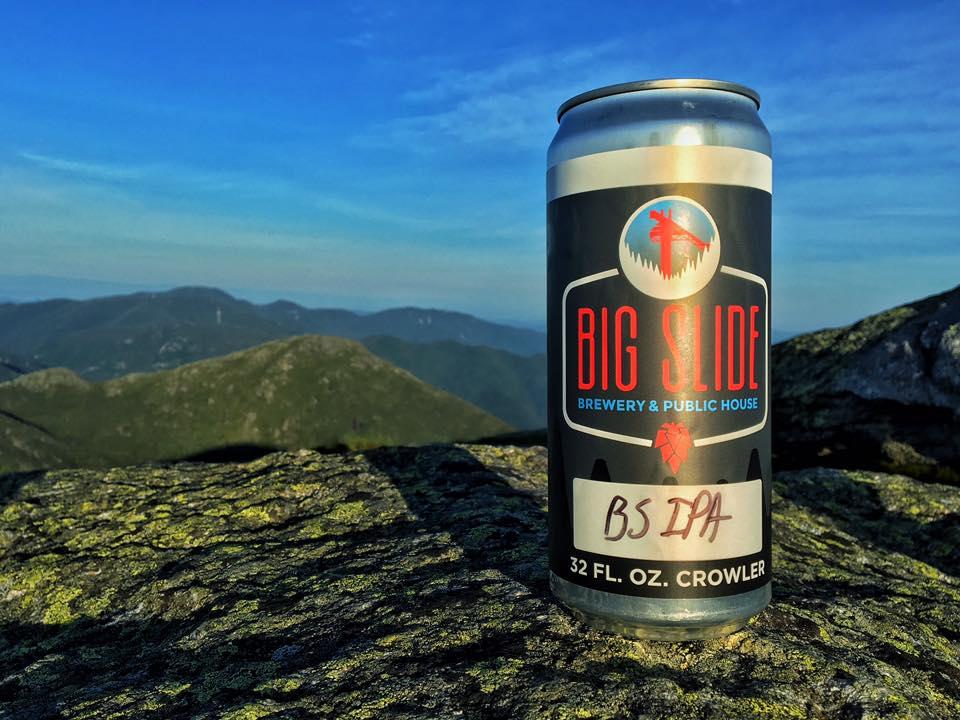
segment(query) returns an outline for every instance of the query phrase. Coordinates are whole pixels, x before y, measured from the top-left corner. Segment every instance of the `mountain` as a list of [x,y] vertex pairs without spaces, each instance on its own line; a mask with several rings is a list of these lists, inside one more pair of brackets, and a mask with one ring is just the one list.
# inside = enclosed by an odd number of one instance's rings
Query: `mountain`
[[53,300],[23,304],[11,303],[0,304],[0,350],[31,359],[32,364],[67,367],[89,380],[105,380],[129,373],[169,369],[204,358],[215,357],[277,339],[304,334],[334,335],[349,338],[388,335],[416,343],[452,340],[471,345],[483,345],[525,355],[544,352],[545,336],[538,332],[487,322],[462,313],[405,308],[364,315],[344,310],[312,310],[286,301],[259,306],[214,289],[187,287],[159,293],[138,293],[85,300]]
[[7,353],[0,353],[0,382],[5,382],[11,380],[28,373],[43,369],[45,366],[33,359]]
[[486,347],[465,345],[449,341],[433,343],[415,344],[390,337],[381,336],[363,339],[363,344],[375,354],[408,371],[425,382],[448,391],[468,401],[518,428],[525,429],[546,427],[546,358],[544,354],[522,356]]
[[811,453],[826,465],[891,470],[923,478],[960,484],[960,433],[956,432],[960,415],[960,286],[950,291],[880,313],[849,326],[807,334],[775,346],[773,354],[775,449],[779,468],[808,465]]
[[86,300],[52,300],[33,303],[0,305],[0,346],[48,366],[66,367],[91,380],[107,379],[134,372],[170,369],[195,360],[222,355],[293,334],[259,314],[255,306],[220,291],[203,288],[181,288],[166,293],[139,293]]
[[471,439],[509,431],[511,426],[459,398],[428,385],[373,354],[355,341],[329,337],[305,336],[272,342],[219,358],[192,363],[170,371],[132,375],[95,384],[62,367],[39,371],[0,385],[0,470],[72,465],[107,466],[199,456],[224,448],[261,448],[362,447]]
[[361,315],[343,310],[310,310],[285,300],[260,307],[262,316],[298,332],[334,335],[356,339],[380,335],[400,338],[411,342],[424,343],[450,340],[469,345],[481,345],[524,355],[544,353],[546,344],[545,333],[485,321],[464,313],[411,307],[392,309],[365,315]]
[[75,463],[76,453],[68,444],[51,435],[45,428],[7,411],[0,410],[0,473],[13,469],[22,470],[49,467],[65,467]]
[[775,344],[786,341],[801,334],[799,332],[787,330],[778,330],[777,328],[773,328],[771,332],[771,341]]

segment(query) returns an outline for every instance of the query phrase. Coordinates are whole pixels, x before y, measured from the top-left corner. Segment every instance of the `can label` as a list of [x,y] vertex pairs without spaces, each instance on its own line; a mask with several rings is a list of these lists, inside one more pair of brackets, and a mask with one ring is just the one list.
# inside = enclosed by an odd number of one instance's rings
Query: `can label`
[[746,592],[769,583],[771,454],[769,412],[770,242],[770,158],[738,147],[653,147],[580,157],[551,168],[548,178],[548,296],[551,570],[577,585],[625,595],[666,598],[718,597]]

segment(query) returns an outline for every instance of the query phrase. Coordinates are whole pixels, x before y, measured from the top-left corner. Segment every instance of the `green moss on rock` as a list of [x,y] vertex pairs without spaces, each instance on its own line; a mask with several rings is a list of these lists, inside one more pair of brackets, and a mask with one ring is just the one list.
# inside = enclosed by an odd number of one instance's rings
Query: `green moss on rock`
[[683,644],[638,642],[589,630],[551,599],[546,580],[545,454],[542,448],[431,446],[335,455],[300,452],[278,454],[244,465],[183,465],[6,476],[0,527],[0,716],[83,718],[443,717],[580,718],[939,718],[960,716],[960,490],[881,473],[815,469],[782,474],[775,480],[775,602],[743,630],[716,641]]

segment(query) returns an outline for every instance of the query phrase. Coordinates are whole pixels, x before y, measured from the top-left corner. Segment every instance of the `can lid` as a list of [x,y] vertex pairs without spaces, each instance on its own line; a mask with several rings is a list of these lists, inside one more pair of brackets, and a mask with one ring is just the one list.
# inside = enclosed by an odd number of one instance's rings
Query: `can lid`
[[557,114],[558,123],[564,113],[576,106],[596,99],[617,94],[654,89],[670,89],[687,88],[720,90],[739,94],[748,97],[760,108],[760,98],[758,93],[752,89],[743,85],[731,82],[709,79],[669,78],[629,82],[606,86],[579,94],[564,102],[559,108]]

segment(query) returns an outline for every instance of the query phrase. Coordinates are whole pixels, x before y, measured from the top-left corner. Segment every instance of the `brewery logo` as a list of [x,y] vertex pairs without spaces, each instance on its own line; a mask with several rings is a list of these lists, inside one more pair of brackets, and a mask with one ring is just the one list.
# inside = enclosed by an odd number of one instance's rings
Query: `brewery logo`
[[619,245],[620,264],[624,274],[631,284],[645,294],[658,299],[675,299],[689,296],[704,288],[716,272],[720,261],[720,235],[713,218],[703,206],[688,198],[680,196],[662,196],[644,204],[631,215],[622,232]]

